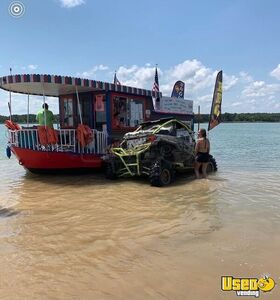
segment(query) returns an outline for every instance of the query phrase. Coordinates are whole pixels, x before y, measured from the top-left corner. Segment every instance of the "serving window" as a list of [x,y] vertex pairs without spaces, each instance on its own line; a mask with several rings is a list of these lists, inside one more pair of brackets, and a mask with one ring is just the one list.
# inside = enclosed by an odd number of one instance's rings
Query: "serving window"
[[114,96],[112,103],[112,126],[114,129],[121,128],[128,128],[132,127],[133,128],[137,126],[144,121],[145,99],[137,99],[128,97]]

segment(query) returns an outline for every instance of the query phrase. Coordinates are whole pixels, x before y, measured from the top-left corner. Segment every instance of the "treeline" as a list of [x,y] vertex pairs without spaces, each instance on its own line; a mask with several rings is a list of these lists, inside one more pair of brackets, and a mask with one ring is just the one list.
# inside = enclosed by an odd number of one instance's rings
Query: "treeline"
[[[222,122],[280,122],[280,113],[225,113],[223,114],[222,115]],[[209,114],[203,114],[197,115],[196,113],[195,118],[195,123],[199,122],[204,123],[205,123],[209,122]]]
[[[280,113],[225,113],[223,114],[222,115],[222,122],[280,122]],[[27,115],[25,114],[23,115],[13,115],[12,118],[14,122],[22,124],[26,123],[27,119]],[[207,123],[209,120],[209,114],[203,114],[197,115],[196,113],[195,118],[195,123],[199,122],[203,123]],[[29,117],[29,123],[36,123],[36,115],[34,114],[30,114]],[[0,123],[4,123],[4,121],[10,118],[7,116],[1,116],[0,114]],[[59,115],[55,115],[55,123],[57,123],[59,119]]]
[[[13,116],[12,114],[12,120],[17,123],[21,124],[25,124],[27,121],[27,114],[21,115],[14,114]],[[36,119],[36,115],[34,114],[30,114],[29,117],[29,123],[37,123]],[[6,119],[7,121],[9,118],[8,116],[4,116],[0,115],[0,123],[4,123]],[[56,124],[59,117],[58,115],[54,115],[55,121]]]

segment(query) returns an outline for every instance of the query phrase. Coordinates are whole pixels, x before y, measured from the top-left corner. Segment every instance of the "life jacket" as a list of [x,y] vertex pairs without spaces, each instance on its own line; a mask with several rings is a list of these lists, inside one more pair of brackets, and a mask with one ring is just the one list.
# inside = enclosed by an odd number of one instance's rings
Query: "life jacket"
[[46,127],[48,142],[48,144],[57,144],[58,142],[58,134],[56,130],[52,128],[48,127]]
[[48,145],[47,131],[45,127],[46,126],[39,126],[37,127],[39,140],[40,144],[45,146]]
[[38,126],[38,131],[39,141],[41,145],[57,144],[58,142],[58,136],[57,131],[52,128],[51,128],[47,126]]
[[20,130],[21,128],[18,124],[10,120],[6,120],[5,123],[5,125],[8,129],[13,130]]
[[76,131],[77,131],[77,138],[81,146],[84,147],[89,144],[93,141],[93,134],[91,128],[89,126],[81,124],[79,124]]

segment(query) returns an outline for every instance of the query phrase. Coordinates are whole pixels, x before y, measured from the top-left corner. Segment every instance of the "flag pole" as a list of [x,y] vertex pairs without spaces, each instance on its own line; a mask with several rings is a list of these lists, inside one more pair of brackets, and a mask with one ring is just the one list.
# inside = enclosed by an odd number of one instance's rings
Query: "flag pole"
[[200,105],[198,105],[198,132],[200,128]]
[[83,126],[82,116],[80,104],[80,101],[77,87],[76,85],[76,94],[78,107],[78,111],[80,120],[80,124],[82,124]]
[[45,130],[47,128],[47,124],[46,109],[46,102],[45,95],[44,84],[43,87],[43,96],[44,110],[44,122]]
[[30,96],[28,92],[28,97],[27,112],[27,127],[29,127],[29,114],[30,100]]
[[[10,117],[10,121],[12,121],[12,107],[11,109],[12,100],[11,93],[11,89],[9,88],[10,89],[9,94],[9,109]],[[12,76],[12,69],[10,66],[10,76]]]
[[117,72],[115,69],[114,80],[114,84],[117,85],[121,85],[121,84],[117,77]]

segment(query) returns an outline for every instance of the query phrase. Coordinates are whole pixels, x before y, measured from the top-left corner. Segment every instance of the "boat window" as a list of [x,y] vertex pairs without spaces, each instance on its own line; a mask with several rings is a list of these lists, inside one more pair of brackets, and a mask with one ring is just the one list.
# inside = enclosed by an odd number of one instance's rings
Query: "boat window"
[[80,95],[79,93],[80,107],[83,124],[87,125],[92,128],[93,126],[93,107],[92,94],[88,93],[81,93]]
[[106,118],[105,99],[105,95],[103,94],[98,94],[100,95],[95,95],[94,112],[95,110],[95,127],[96,129],[101,131],[105,129],[106,125]]
[[73,109],[73,99],[71,98],[64,98],[63,101],[63,108],[64,112],[63,116],[64,116],[63,122],[63,126],[66,127],[72,127],[74,126]]
[[141,123],[144,121],[144,105],[143,100],[145,99],[136,99],[121,97],[117,96],[113,98],[113,127],[115,128],[136,127]]
[[135,127],[137,126],[144,121],[143,114],[143,104],[142,100],[140,100],[130,99],[130,127]]

